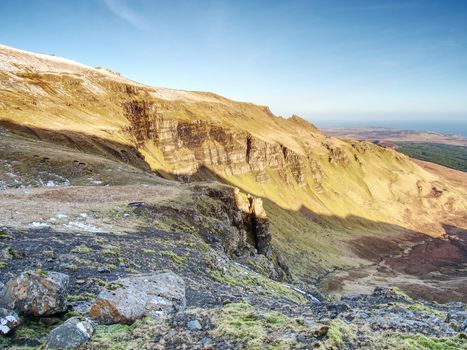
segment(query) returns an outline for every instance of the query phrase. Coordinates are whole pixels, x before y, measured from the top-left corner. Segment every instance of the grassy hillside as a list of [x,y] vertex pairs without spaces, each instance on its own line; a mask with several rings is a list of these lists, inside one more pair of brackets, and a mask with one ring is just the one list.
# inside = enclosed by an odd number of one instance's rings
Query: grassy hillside
[[402,153],[414,158],[431,162],[462,171],[467,171],[467,149],[466,147],[441,144],[425,143],[397,143],[397,150]]
[[[275,239],[290,258],[297,262],[297,270],[311,272],[311,265],[327,269],[358,263],[342,252],[348,250],[344,243],[353,233],[361,235],[390,233],[388,228],[405,228],[433,235],[445,233],[442,224],[462,215],[467,209],[467,189],[447,183],[440,177],[424,170],[396,151],[368,143],[325,136],[310,123],[296,116],[286,119],[274,115],[267,107],[228,99],[211,93],[168,89],[145,86],[108,72],[80,65],[76,63],[8,48],[0,47],[0,120],[7,129],[26,137],[29,149],[23,165],[41,163],[44,171],[54,171],[67,179],[79,170],[81,185],[94,180],[78,167],[82,162],[98,174],[106,167],[99,167],[97,158],[86,156],[84,162],[78,157],[79,153],[111,159],[142,171],[152,171],[170,179],[181,179],[187,181],[217,179],[253,195],[264,199]],[[55,149],[34,153],[34,144],[43,145],[37,140],[67,148],[67,154],[77,159],[50,161],[49,169],[39,159],[59,157]],[[98,180],[105,184],[119,183],[119,169],[114,164],[108,168],[115,169]],[[16,172],[21,165],[14,162],[22,156],[15,153],[14,142],[3,146],[12,153],[7,162]],[[12,181],[7,168],[3,181]],[[308,262],[301,264],[305,260],[303,252],[309,254]]]

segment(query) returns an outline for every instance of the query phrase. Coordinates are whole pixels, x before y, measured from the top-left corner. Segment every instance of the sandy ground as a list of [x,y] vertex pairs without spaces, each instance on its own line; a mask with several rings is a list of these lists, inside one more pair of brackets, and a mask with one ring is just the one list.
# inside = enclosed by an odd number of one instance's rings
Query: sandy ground
[[115,223],[106,222],[102,214],[107,211],[127,208],[128,203],[135,202],[158,203],[175,198],[183,193],[183,188],[176,186],[150,185],[130,185],[126,186],[104,186],[100,187],[84,186],[76,186],[53,188],[36,188],[12,189],[0,192],[0,226],[8,226],[18,228],[28,228],[53,227],[65,231],[75,231],[80,229],[86,231],[117,230],[122,227],[115,227]]

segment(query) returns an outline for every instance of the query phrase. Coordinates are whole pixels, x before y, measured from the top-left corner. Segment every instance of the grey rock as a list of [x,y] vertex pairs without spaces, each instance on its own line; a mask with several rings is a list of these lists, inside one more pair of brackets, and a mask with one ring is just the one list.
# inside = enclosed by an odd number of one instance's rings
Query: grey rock
[[317,329],[321,327],[322,325],[320,323],[316,322],[315,321],[311,319],[305,318],[304,320],[304,324],[308,327],[313,329]]
[[0,260],[7,261],[9,261],[13,259],[13,257],[8,248],[2,248],[4,249],[0,249]]
[[61,325],[57,327],[47,336],[46,345],[46,349],[73,349],[89,341],[93,335],[94,329],[94,323],[88,319],[81,319],[78,317],[74,317],[69,319]]
[[55,272],[48,272],[38,273],[34,271],[27,271],[7,282],[0,296],[0,305],[8,309],[14,310],[22,314],[33,316],[49,316],[66,311],[67,296],[69,281],[68,275]]
[[112,324],[117,323],[130,324],[147,314],[156,315],[170,313],[182,310],[186,307],[185,290],[185,284],[182,278],[172,272],[165,272],[163,273],[146,274],[126,278],[115,281],[112,285],[100,292],[95,302],[90,311],[90,316],[94,319],[105,324]]
[[462,323],[460,327],[460,329],[462,332],[466,332],[467,330],[467,319],[465,319]]
[[203,338],[198,342],[202,345],[208,345],[213,343],[213,340],[212,339],[208,337],[205,337]]
[[20,325],[20,319],[16,312],[2,308],[0,308],[0,335],[5,335],[9,334],[12,330]]
[[70,303],[72,310],[82,315],[88,314],[93,304],[93,302],[91,301],[75,301],[77,302]]
[[187,323],[187,328],[193,331],[197,331],[202,329],[202,326],[198,320],[192,320]]

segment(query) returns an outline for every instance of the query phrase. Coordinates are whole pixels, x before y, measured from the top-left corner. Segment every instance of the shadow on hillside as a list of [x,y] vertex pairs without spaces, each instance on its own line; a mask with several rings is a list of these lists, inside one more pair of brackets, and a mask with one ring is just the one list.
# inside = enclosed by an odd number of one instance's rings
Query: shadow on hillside
[[[303,206],[297,211],[286,209],[265,197],[262,202],[269,213],[276,213],[277,217],[269,216],[271,221],[284,220],[277,225],[272,235],[280,235],[274,239],[273,243],[282,242],[277,248],[289,261],[302,263],[304,270],[309,269],[310,273],[302,273],[300,277],[311,282],[318,275],[325,275],[330,271],[322,268],[319,261],[310,261],[307,256],[308,252],[313,249],[314,241],[340,250],[340,254],[350,259],[357,257],[377,264],[384,259],[395,272],[401,272],[424,278],[430,273],[442,270],[442,275],[456,275],[460,278],[467,276],[458,266],[467,264],[466,237],[466,230],[452,225],[442,224],[446,232],[445,237],[431,238],[420,232],[413,231],[397,225],[374,221],[362,217],[354,216],[342,217],[318,214]],[[135,147],[78,132],[63,130],[59,131],[28,127],[0,120],[0,126],[17,135],[35,140],[41,140],[75,150],[117,160],[149,172],[150,168],[143,157]],[[228,185],[235,186],[205,166],[201,166],[195,174],[183,177],[163,172],[156,174],[170,180],[177,179],[183,182],[201,181],[206,182],[216,181]],[[303,228],[296,228],[296,237],[288,237],[288,231],[277,227],[291,225],[288,219],[304,219],[311,224]],[[408,252],[403,254],[402,246],[409,244],[415,247]],[[329,235],[335,232],[345,233],[338,238]],[[318,238],[324,231],[327,235]],[[296,238],[300,239],[299,243],[293,240]],[[243,192],[248,191],[240,187]]]
[[34,140],[46,141],[73,150],[104,157],[120,161],[146,171],[150,171],[149,165],[145,162],[144,158],[136,148],[128,145],[75,131],[63,130],[52,130],[40,128],[35,128],[24,125],[15,124],[9,121],[0,120],[0,128],[3,128],[19,136]]

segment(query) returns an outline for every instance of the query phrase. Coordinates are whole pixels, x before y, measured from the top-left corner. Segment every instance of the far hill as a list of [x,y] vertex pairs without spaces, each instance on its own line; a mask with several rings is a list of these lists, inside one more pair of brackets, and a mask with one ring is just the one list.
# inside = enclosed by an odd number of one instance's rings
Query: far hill
[[467,171],[467,138],[457,135],[453,135],[431,132],[421,132],[415,131],[384,128],[335,128],[331,129],[323,129],[327,135],[338,136],[359,140],[366,140],[385,147],[390,147],[413,158],[431,162],[462,171]]

